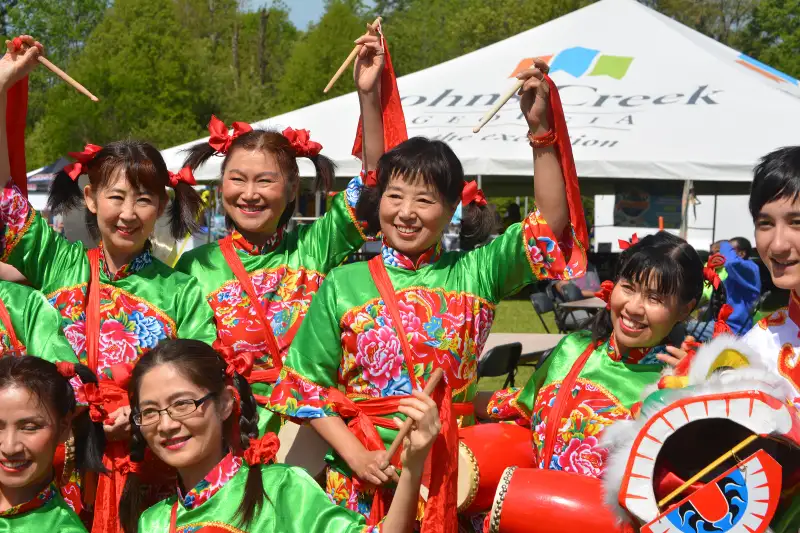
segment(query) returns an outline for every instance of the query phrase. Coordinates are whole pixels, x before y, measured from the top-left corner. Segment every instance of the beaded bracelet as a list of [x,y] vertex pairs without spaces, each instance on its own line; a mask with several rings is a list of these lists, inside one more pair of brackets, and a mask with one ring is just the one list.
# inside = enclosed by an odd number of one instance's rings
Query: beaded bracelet
[[555,144],[557,137],[555,131],[551,129],[543,135],[538,136],[534,136],[530,130],[527,135],[529,140],[531,148],[537,149],[549,147]]

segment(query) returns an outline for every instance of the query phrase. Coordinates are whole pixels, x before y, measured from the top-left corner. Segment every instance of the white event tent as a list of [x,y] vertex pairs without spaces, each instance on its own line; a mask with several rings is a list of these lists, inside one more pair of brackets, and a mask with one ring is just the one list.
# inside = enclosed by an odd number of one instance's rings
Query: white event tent
[[[800,89],[798,81],[684,26],[632,0],[604,0],[484,48],[398,79],[409,134],[445,140],[459,156],[468,175],[481,176],[485,187],[496,181],[518,183],[532,172],[531,154],[516,97],[511,99],[481,132],[473,135],[472,128],[499,97],[513,84],[513,73],[528,66],[532,57],[548,58],[552,79],[558,84],[568,122],[578,173],[585,185],[600,180],[632,179],[728,182],[728,187],[714,185],[713,195],[734,191],[732,182],[749,182],[757,158],[776,148],[798,143],[797,125],[800,121]],[[352,176],[360,170],[360,162],[350,154],[359,111],[357,96],[353,93],[255,123],[255,127],[279,129],[289,126],[311,130],[312,138],[324,146],[323,153],[337,162],[339,176]],[[195,142],[163,151],[171,171],[181,167],[184,154],[179,152]],[[218,178],[220,158],[215,158],[196,173],[199,180]],[[303,164],[300,172],[310,176],[314,167]],[[391,25],[384,28],[391,48]],[[337,83],[352,84],[348,73]],[[711,227],[722,225],[712,214]],[[717,212],[732,208],[721,205]]]

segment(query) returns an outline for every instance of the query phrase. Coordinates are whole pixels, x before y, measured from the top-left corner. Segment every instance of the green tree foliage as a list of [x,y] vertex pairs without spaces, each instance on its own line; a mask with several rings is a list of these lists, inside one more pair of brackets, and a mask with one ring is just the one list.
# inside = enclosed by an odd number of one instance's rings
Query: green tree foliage
[[[384,16],[384,28],[399,76],[427,68],[519,33],[589,4],[592,0],[343,0],[327,0],[323,17],[303,33],[290,23],[284,0],[61,0],[0,0],[0,31],[8,37],[22,33],[33,34],[48,47],[48,56],[101,98],[100,104],[93,104],[41,67],[32,75],[29,107],[28,160],[31,168],[48,163],[88,142],[101,143],[132,136],[150,140],[161,148],[184,143],[204,134],[212,112],[228,123],[237,120],[253,122],[352,91],[352,66],[326,96],[321,90],[352,49],[354,41],[377,14]],[[795,77],[800,75],[800,0],[639,0],[646,5]]]
[[353,88],[352,73],[352,66],[346,71],[328,94],[323,94],[323,90],[332,76],[354,47],[353,41],[365,32],[368,17],[361,12],[361,3],[347,0],[329,0],[326,6],[326,12],[319,22],[310,28],[309,32],[295,44],[283,77],[278,85],[281,108],[289,110],[309,105],[336,96],[352,92]]
[[800,77],[800,0],[761,0],[753,13],[752,19],[742,32],[742,51],[757,58],[761,61],[795,77]]

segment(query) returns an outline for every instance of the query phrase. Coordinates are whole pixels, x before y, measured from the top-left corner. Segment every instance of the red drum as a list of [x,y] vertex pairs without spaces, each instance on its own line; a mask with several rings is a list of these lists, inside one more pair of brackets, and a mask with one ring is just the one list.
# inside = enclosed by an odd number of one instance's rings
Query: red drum
[[598,479],[561,471],[511,467],[506,469],[498,486],[489,517],[488,533],[553,533],[576,532],[609,533],[626,533],[635,531],[630,525],[621,523],[603,501],[602,482]]
[[[535,467],[535,457],[533,453],[530,430],[514,424],[488,423],[459,429],[458,486],[457,497],[459,513],[472,514],[488,511],[492,504],[494,493],[504,471],[508,466]],[[422,499],[427,500],[427,489],[424,485],[421,489]]]

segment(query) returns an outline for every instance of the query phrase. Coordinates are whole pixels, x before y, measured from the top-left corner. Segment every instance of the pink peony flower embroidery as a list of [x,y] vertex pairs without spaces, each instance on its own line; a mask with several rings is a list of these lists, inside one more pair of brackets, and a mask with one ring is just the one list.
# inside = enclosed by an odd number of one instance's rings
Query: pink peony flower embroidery
[[75,354],[82,354],[86,348],[85,325],[85,321],[77,321],[64,328],[64,333],[68,341],[72,347]]
[[362,367],[362,374],[364,379],[379,389],[385,388],[391,380],[400,378],[403,361],[400,349],[400,342],[392,329],[387,326],[373,328],[358,336],[356,358],[356,363]]
[[564,471],[571,472],[591,477],[599,478],[603,472],[603,468],[607,455],[607,450],[599,446],[597,438],[593,436],[589,436],[582,440],[576,438],[572,438],[563,454],[558,457],[558,464]]
[[102,368],[109,367],[121,363],[131,363],[137,360],[137,352],[138,338],[135,332],[127,330],[123,324],[116,320],[111,319],[103,322],[99,339],[100,361],[99,366]]
[[540,264],[544,262],[544,258],[542,253],[540,249],[536,246],[530,246],[528,251],[531,261],[535,264]]
[[411,335],[410,341],[414,342],[427,340],[423,332],[423,326],[418,314],[414,306],[403,301],[398,301],[398,308],[403,326],[407,334]]

